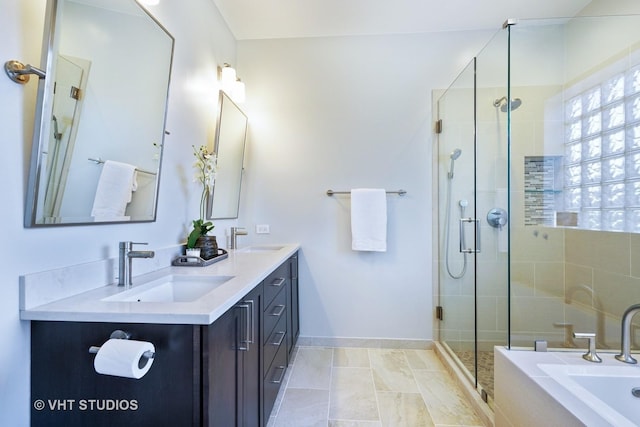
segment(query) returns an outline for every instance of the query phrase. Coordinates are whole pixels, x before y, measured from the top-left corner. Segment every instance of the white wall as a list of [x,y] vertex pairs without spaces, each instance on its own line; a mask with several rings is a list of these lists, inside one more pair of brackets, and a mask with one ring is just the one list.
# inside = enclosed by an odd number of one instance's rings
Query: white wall
[[[152,11],[176,39],[167,128],[172,133],[165,140],[165,155],[160,190],[157,222],[148,224],[24,229],[22,223],[25,187],[32,136],[36,81],[25,86],[17,85],[4,76],[0,76],[0,130],[0,145],[4,148],[0,160],[0,178],[4,210],[0,217],[2,241],[0,263],[3,279],[0,285],[0,333],[4,343],[0,347],[0,426],[28,426],[31,401],[29,394],[29,360],[30,348],[29,323],[19,321],[18,277],[23,274],[117,256],[117,243],[121,240],[148,241],[151,249],[174,245],[184,239],[189,222],[198,215],[199,189],[192,181],[192,146],[213,141],[217,99],[215,82],[217,65],[236,62],[236,43],[211,0],[191,0],[187,9],[181,2],[163,2]],[[0,0],[0,63],[13,58],[39,66],[45,0]],[[216,234],[224,242],[223,232],[232,222],[217,221]]]
[[[431,90],[448,86],[462,67],[487,41],[491,32],[467,33],[319,38],[287,40],[240,41],[238,45],[238,73],[247,84],[247,102],[244,107],[249,115],[251,136],[241,213],[239,223],[253,230],[255,224],[271,224],[271,235],[252,235],[245,241],[268,242],[296,241],[302,244],[300,271],[301,335],[308,337],[379,338],[426,340],[432,339],[431,226],[431,147],[432,141]],[[358,187],[381,187],[391,190],[402,188],[408,191],[407,196],[388,195],[388,249],[386,253],[352,252],[350,238],[350,197],[344,196],[326,197],[326,189],[345,190]]]

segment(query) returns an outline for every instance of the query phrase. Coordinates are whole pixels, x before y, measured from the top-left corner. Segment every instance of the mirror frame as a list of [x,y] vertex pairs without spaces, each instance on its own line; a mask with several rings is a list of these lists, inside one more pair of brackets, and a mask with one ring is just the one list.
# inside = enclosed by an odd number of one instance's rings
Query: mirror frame
[[[154,188],[153,215],[151,219],[131,219],[127,221],[56,222],[48,223],[37,223],[37,213],[40,181],[43,170],[42,154],[44,145],[41,140],[42,135],[48,135],[50,130],[50,120],[45,120],[45,115],[49,118],[53,113],[53,90],[54,80],[47,77],[38,79],[38,84],[30,161],[25,200],[24,223],[24,228],[89,225],[128,224],[146,222],[155,222],[157,217],[158,197],[164,149],[165,135],[170,134],[166,130],[166,124],[169,95],[175,48],[175,37],[137,0],[131,0],[157,25],[159,29],[167,35],[171,42],[171,47],[167,83],[166,97],[164,101],[164,111],[156,180]],[[56,56],[54,49],[60,36],[56,31],[59,25],[59,4],[64,0],[47,0],[45,14],[41,60],[41,64],[46,76],[52,76],[55,68]]]
[[207,218],[216,220],[231,219],[238,219],[240,202],[242,183],[245,167],[244,169],[245,160],[246,144],[248,132],[248,118],[246,114],[231,98],[231,97],[222,90],[219,93],[218,110],[218,114],[216,122],[216,132],[215,136],[214,149],[219,161],[220,157],[221,130],[223,125],[223,109],[225,105],[234,107],[245,119],[243,134],[242,149],[242,161],[240,167],[237,194],[237,202],[235,205],[235,214],[230,216],[223,215],[219,216],[215,216],[216,188],[220,185],[217,177],[212,193],[208,199],[207,208]]

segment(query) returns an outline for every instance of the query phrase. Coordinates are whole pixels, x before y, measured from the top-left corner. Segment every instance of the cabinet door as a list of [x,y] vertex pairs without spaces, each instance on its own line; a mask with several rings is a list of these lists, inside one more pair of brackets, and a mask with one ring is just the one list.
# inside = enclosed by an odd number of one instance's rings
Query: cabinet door
[[217,427],[229,427],[242,425],[239,421],[239,404],[241,400],[239,382],[241,371],[241,358],[238,349],[238,341],[241,325],[240,311],[233,307],[212,324],[203,328],[203,388],[204,404],[203,425]]
[[[189,325],[161,325],[120,323],[32,321],[31,326],[31,398],[34,403],[31,407],[31,426],[97,427],[146,425],[154,426],[201,426],[201,417],[199,376],[200,368],[200,328]],[[88,352],[91,346],[101,346],[116,329],[131,333],[131,339],[151,342],[155,345],[156,356],[148,373],[139,379],[98,374],[94,367],[94,355]]]
[[262,376],[261,372],[262,348],[261,329],[262,331],[263,288],[261,283],[238,304],[241,316],[245,316],[241,324],[246,331],[241,348],[240,355],[242,359],[241,382],[240,425],[244,427],[255,427],[263,425],[261,418],[262,412],[261,406],[262,402]]

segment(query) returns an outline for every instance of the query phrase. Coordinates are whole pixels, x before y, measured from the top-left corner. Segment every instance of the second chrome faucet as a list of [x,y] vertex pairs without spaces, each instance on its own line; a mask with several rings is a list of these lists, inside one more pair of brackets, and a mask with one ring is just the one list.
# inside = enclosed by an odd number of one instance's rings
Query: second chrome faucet
[[246,235],[248,234],[246,229],[242,227],[231,227],[230,240],[230,244],[229,248],[232,249],[237,249],[237,236],[242,235]]

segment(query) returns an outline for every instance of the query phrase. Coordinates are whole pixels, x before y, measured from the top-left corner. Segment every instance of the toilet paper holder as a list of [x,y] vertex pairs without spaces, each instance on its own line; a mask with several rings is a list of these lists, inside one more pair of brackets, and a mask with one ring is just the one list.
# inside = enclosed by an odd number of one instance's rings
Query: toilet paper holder
[[[127,340],[131,338],[131,334],[127,332],[120,330],[115,330],[110,334],[110,339],[123,339]],[[155,353],[151,350],[143,352],[143,357],[150,359],[154,359]],[[88,353],[97,354],[101,347],[99,346],[91,346]]]

